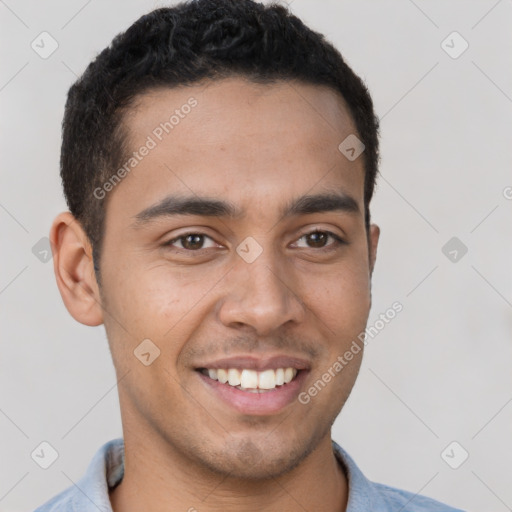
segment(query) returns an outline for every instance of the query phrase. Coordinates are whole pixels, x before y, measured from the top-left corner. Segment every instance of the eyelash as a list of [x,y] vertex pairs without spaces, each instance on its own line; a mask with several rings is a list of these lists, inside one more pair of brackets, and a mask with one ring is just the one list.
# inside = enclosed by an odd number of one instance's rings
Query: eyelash
[[[332,231],[315,229],[300,236],[297,240],[298,241],[310,235],[317,233],[326,235],[333,238],[336,242],[324,247],[319,248],[315,250],[323,252],[327,252],[339,247],[348,243]],[[214,240],[207,234],[195,231],[191,231],[181,234],[181,235],[162,244],[163,248],[170,248],[181,252],[182,251],[193,254],[194,253],[199,253],[204,250],[203,248],[195,250],[180,248],[173,248],[172,244],[191,235],[197,235]],[[310,247],[310,249],[315,249],[314,247]]]

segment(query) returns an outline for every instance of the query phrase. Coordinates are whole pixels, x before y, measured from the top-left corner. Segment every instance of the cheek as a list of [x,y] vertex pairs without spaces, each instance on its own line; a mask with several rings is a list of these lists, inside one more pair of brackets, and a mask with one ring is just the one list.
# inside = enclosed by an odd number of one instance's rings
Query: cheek
[[330,329],[332,333],[353,333],[354,330],[361,329],[366,323],[370,307],[370,292],[368,274],[364,269],[353,270],[348,269],[313,279],[309,275],[303,284],[304,301]]
[[165,270],[165,262],[162,267],[146,271],[141,277],[144,287],[141,293],[141,302],[140,306],[145,315],[145,324],[150,323],[154,331],[161,337],[167,337],[192,325],[195,312],[201,310],[201,306],[207,303],[215,284],[219,279],[214,271],[204,273],[191,268],[184,271],[172,270]]
[[191,268],[180,270],[175,268],[171,271],[165,262],[148,267],[141,265],[138,271],[124,269],[120,266],[110,275],[104,286],[109,290],[108,310],[114,317],[105,323],[111,345],[119,365],[128,368],[134,363],[133,352],[142,340],[149,339],[160,349],[159,365],[163,364],[171,373],[175,371],[173,365],[168,362],[178,360],[182,350],[203,319],[205,305],[209,304],[208,298],[220,277],[214,272],[200,272]]

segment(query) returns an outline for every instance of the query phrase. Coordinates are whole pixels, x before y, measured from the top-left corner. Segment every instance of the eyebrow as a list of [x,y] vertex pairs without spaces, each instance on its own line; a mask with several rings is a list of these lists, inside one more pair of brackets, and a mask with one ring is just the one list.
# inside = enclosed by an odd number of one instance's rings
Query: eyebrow
[[[166,197],[158,203],[143,210],[134,216],[135,222],[131,225],[135,229],[140,228],[157,219],[181,215],[191,215],[218,218],[241,219],[246,213],[231,202],[206,197],[190,196],[170,196]],[[281,212],[281,218],[317,213],[339,211],[351,214],[356,214],[360,213],[359,205],[353,197],[344,193],[322,193],[324,194],[305,195],[293,200],[284,207]]]

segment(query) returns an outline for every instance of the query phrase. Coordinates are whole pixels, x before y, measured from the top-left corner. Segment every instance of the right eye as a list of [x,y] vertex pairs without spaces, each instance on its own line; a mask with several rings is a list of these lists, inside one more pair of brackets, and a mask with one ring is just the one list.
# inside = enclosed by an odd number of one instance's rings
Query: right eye
[[[214,243],[209,247],[204,247],[205,239],[209,239],[213,242],[212,238],[205,234],[197,232],[188,232],[177,237],[162,244],[163,247],[174,247],[182,251],[195,252],[202,249],[213,247],[217,244]],[[180,244],[181,246],[175,246],[176,243]]]

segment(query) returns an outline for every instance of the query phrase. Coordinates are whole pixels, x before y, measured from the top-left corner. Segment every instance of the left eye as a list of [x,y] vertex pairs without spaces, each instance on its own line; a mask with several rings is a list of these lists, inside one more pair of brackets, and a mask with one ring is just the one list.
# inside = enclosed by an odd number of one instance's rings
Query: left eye
[[[316,230],[306,234],[297,240],[299,241],[304,240],[311,245],[306,247],[313,248],[317,248],[321,249],[333,245],[335,246],[344,243],[344,242],[340,237],[329,231],[324,231]],[[329,238],[333,239],[334,243],[326,244]]]

